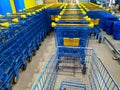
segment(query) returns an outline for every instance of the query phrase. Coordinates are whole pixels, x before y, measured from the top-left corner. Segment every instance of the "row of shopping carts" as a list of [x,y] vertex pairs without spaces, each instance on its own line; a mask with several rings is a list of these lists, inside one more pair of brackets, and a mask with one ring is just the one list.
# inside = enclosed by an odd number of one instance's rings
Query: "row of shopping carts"
[[113,28],[116,27],[116,22],[118,24],[120,21],[118,17],[114,14],[112,13],[114,12],[110,12],[109,9],[106,9],[100,6],[96,5],[92,3],[87,4],[85,3],[81,3],[81,5],[80,3],[81,7],[83,7],[86,12],[87,10],[87,15],[92,18],[99,18],[100,20],[100,21],[99,25],[102,30],[106,32],[106,34],[111,35],[113,35],[113,39],[118,40],[120,40],[120,33],[118,29],[119,28]]
[[[75,47],[84,47],[88,46],[89,39],[90,27],[92,28],[94,26],[93,23],[90,22],[88,17],[86,16],[85,18],[85,14],[84,11],[79,9],[78,5],[68,5],[68,7],[73,7],[68,9],[67,7],[63,9],[60,13],[60,17],[59,15],[55,20],[56,20],[56,23],[51,24],[54,26],[55,25],[54,29],[55,33],[56,46]],[[83,67],[82,71],[84,75],[86,71],[86,61],[84,55],[84,51],[80,54],[83,54],[83,57],[77,57],[79,58],[75,61],[74,59],[72,60],[70,60],[71,63],[78,62],[76,63],[80,63],[84,66]],[[62,49],[59,51],[60,55],[59,53],[60,63],[61,63],[60,68],[62,67],[63,69],[63,67],[67,68],[76,68],[75,66],[71,66],[67,65],[69,64],[69,60],[68,60],[65,62],[61,60],[61,57],[63,57],[65,52],[63,48],[63,51]],[[73,58],[74,58],[74,54],[73,53]],[[72,58],[72,56],[68,57],[71,58]],[[77,6],[77,10],[76,8]],[[68,63],[66,63],[67,61]],[[63,63],[63,66],[62,65]]]
[[66,4],[64,8],[60,13],[55,19],[55,22],[51,24],[54,28],[56,45],[56,49],[55,51],[41,73],[38,79],[35,83],[32,89],[33,90],[89,90],[119,90],[120,88],[112,77],[100,58],[99,58],[94,50],[90,48],[87,48],[89,41],[90,34],[94,32],[93,31],[98,34],[101,34],[101,32],[96,32],[95,28],[93,27],[97,27],[99,23],[98,24],[99,20],[97,19],[92,19],[87,16],[86,17],[86,13],[80,5],[74,4]]
[[[11,84],[13,84],[17,83],[19,76],[19,71],[24,70],[27,68],[27,62],[31,62],[32,60],[32,56],[34,56],[39,48],[42,42],[51,31],[52,30],[51,23],[52,22],[50,16],[55,13],[48,14],[49,10],[48,7],[53,7],[54,5],[55,4],[50,4],[48,5],[40,5],[29,9],[24,11],[21,11],[15,14],[12,14],[8,13],[7,15],[3,16],[0,17],[0,56],[0,90],[10,90],[12,89]],[[60,7],[63,5],[61,4],[57,4],[56,7]],[[56,12],[55,14],[57,14]]]

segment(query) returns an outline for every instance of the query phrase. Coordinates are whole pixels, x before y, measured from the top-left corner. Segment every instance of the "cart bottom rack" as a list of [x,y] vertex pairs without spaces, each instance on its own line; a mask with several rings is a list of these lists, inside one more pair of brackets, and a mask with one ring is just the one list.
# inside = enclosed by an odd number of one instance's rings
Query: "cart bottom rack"
[[[120,90],[119,86],[117,84],[101,60],[97,55],[94,50],[90,48],[74,47],[57,47],[57,49],[54,53],[50,59],[47,63],[35,84],[34,85],[32,89],[33,90]],[[87,66],[86,74],[83,74],[82,71],[84,70],[84,66],[81,62],[81,61],[84,55],[84,57],[86,66]],[[61,53],[62,50],[62,55]]]

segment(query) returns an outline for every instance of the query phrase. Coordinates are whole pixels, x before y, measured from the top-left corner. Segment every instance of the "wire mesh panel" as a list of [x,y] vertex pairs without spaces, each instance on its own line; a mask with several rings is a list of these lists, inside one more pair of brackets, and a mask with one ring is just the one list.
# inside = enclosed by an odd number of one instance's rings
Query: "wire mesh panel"
[[86,90],[86,85],[84,84],[74,82],[68,81],[62,81],[60,85],[60,86],[59,90]]
[[94,55],[93,53],[92,58],[90,65],[91,66],[90,69],[89,79],[90,79],[91,90],[119,90],[120,88],[115,81],[107,69],[103,63],[100,58],[99,59],[95,53]]
[[[66,47],[58,47],[57,51],[58,49],[57,53],[58,51],[57,55],[58,57],[58,61],[59,65],[58,66],[59,70],[63,70],[65,68],[69,69],[70,68],[74,69],[78,69],[82,70],[82,73],[85,74],[86,70],[86,58],[85,58],[87,55],[87,53],[85,49],[83,48],[76,48],[72,47],[74,48],[70,47],[72,48]],[[66,69],[65,72],[67,72]]]

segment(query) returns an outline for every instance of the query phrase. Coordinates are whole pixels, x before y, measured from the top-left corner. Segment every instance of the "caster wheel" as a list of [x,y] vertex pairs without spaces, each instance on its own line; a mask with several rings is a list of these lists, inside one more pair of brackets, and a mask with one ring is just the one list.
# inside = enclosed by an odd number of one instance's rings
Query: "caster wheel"
[[28,59],[28,62],[32,62],[32,58],[28,57],[27,61]]
[[50,32],[48,32],[47,35],[50,35]]
[[98,44],[99,43],[103,42],[102,41],[102,38],[99,38]]
[[36,54],[36,52],[34,50],[32,54],[34,57]]
[[85,64],[84,64],[82,68],[82,74],[85,75],[86,73],[87,68]]
[[99,37],[99,36],[98,34],[96,37],[97,41]]
[[39,46],[37,46],[36,49],[39,50]]
[[41,44],[38,45],[41,46]]
[[27,68],[27,63],[26,65],[22,65],[21,69],[23,70],[21,71],[25,71]]
[[13,84],[16,84],[18,82],[18,78],[19,77],[15,76],[13,78]]
[[82,72],[83,75],[87,74],[86,73],[86,69],[83,69]]
[[47,37],[45,34],[45,39]]

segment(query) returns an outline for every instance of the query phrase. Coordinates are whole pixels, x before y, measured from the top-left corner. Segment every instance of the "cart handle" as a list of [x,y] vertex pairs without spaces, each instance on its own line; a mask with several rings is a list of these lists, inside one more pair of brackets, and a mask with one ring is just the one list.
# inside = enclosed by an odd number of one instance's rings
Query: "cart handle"
[[7,28],[11,25],[7,22],[3,23],[0,23],[0,27],[5,27]]
[[86,24],[60,24],[53,22],[52,23],[52,27],[59,26],[87,26],[91,28],[95,27],[94,26],[94,23]]

